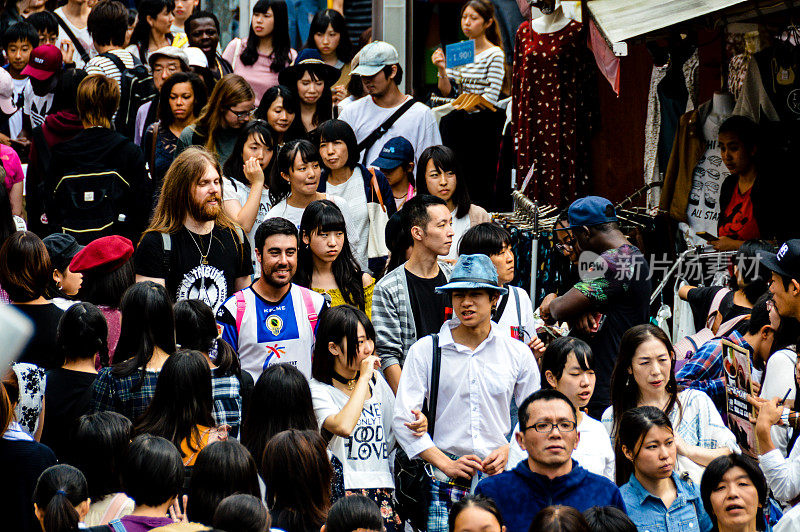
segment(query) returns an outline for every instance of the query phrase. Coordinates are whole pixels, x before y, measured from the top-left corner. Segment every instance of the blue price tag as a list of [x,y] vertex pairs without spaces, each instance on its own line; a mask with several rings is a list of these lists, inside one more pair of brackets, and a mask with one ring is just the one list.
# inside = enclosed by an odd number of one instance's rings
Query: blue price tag
[[474,62],[475,52],[475,40],[468,40],[452,44],[446,45],[445,49],[446,59],[446,64],[447,68],[452,68],[469,64]]

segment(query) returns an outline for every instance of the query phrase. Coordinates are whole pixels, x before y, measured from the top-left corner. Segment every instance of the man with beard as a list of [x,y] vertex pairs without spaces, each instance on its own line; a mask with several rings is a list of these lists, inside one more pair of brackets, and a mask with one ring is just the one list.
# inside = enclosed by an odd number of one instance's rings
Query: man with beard
[[216,310],[234,292],[248,286],[253,272],[249,244],[241,228],[227,216],[222,208],[221,169],[216,159],[204,149],[192,146],[177,157],[164,177],[160,197],[150,224],[139,244],[134,261],[137,282],[148,280],[164,285],[175,300],[188,299],[200,299]]
[[184,26],[188,39],[189,46],[201,49],[205,55],[208,63],[208,69],[215,82],[225,75],[233,72],[231,65],[217,51],[220,38],[220,27],[218,19],[213,13],[201,10],[193,12],[186,21]]
[[217,313],[217,320],[222,330],[222,336],[238,353],[242,369],[248,370],[256,381],[263,370],[271,364],[288,363],[298,368],[309,379],[311,375],[311,361],[318,315],[328,306],[322,295],[290,282],[297,269],[298,236],[296,226],[288,220],[278,217],[265,220],[258,228],[255,235],[256,256],[261,266],[262,274],[251,286],[237,292],[224,303]]

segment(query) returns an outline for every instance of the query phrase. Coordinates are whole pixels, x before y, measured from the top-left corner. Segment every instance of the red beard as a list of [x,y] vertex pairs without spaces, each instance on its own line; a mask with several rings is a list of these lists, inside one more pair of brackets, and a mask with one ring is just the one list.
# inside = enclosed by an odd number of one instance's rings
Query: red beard
[[[216,220],[221,212],[222,198],[218,196],[215,196],[198,205],[195,201],[191,201],[189,208],[190,214],[195,220],[203,222]],[[217,201],[216,205],[210,205],[208,201]]]

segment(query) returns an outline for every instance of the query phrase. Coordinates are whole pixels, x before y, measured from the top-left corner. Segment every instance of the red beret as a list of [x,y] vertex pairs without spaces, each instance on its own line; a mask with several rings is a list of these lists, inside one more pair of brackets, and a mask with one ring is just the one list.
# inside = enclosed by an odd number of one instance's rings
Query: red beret
[[131,241],[124,237],[116,235],[102,237],[91,242],[75,255],[70,263],[69,270],[75,273],[93,271],[104,273],[114,271],[126,263],[135,252]]

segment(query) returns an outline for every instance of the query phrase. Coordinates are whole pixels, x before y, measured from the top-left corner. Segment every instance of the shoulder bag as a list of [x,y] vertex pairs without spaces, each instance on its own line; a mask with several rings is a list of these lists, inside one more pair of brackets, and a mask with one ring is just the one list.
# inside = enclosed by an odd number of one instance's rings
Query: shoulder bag
[[362,158],[362,162],[366,164],[367,153],[376,142],[387,133],[394,123],[414,105],[415,101],[412,97],[403,104],[377,128],[358,144],[358,148],[359,152],[363,153]]

